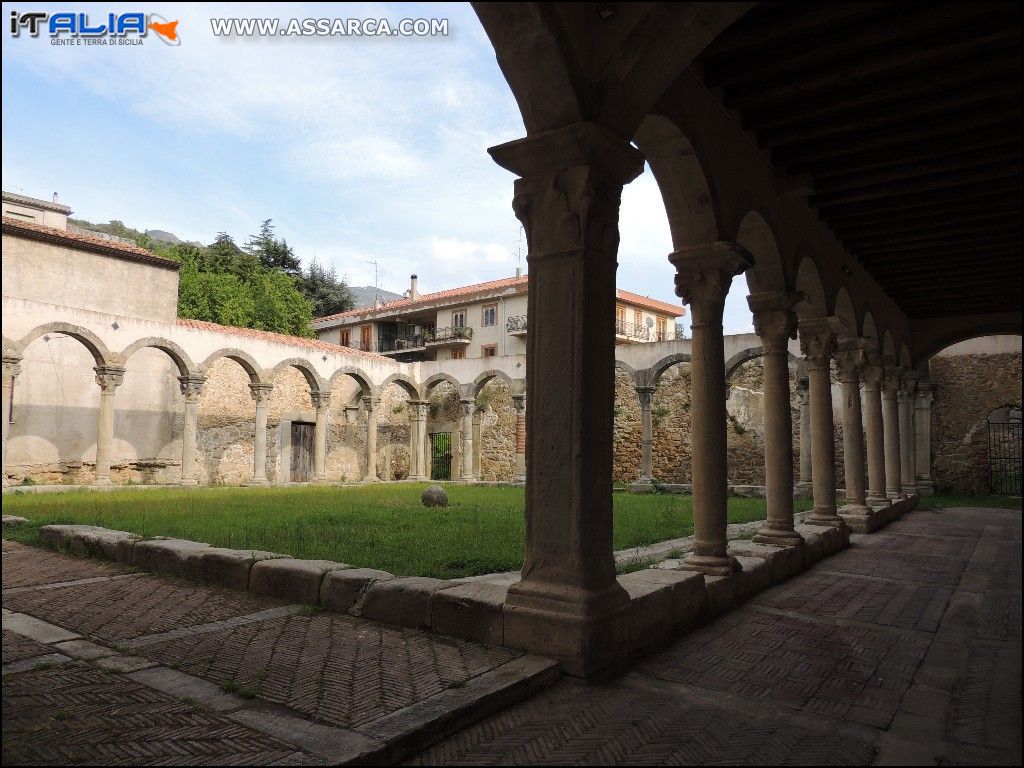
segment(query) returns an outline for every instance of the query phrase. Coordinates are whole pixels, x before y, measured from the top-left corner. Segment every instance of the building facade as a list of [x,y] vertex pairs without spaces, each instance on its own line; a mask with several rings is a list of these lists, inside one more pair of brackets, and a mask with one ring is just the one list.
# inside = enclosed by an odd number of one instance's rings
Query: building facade
[[[320,340],[346,347],[378,353],[402,361],[439,361],[526,354],[528,276],[518,276],[426,294],[418,293],[418,276],[413,275],[405,298],[376,306],[361,308],[314,320],[314,328]],[[632,344],[673,340],[682,335],[677,322],[685,313],[685,308],[618,289],[615,322],[615,344]]]

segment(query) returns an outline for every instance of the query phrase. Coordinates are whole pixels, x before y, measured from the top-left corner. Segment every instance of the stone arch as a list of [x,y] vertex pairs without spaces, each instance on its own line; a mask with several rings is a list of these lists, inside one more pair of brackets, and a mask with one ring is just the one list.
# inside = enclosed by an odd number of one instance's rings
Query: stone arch
[[429,399],[431,392],[435,387],[443,382],[451,384],[460,394],[465,386],[452,376],[445,373],[437,373],[427,378],[421,386],[422,399]]
[[360,387],[359,397],[372,396],[376,395],[377,391],[367,374],[363,371],[357,368],[349,366],[344,366],[333,372],[325,386],[325,391],[331,391],[336,383],[343,377],[348,377],[355,381]]
[[415,383],[407,376],[403,374],[397,373],[391,375],[381,383],[378,389],[381,394],[390,384],[396,384],[406,392],[410,398],[419,399],[419,390]]
[[492,369],[483,372],[476,377],[472,385],[472,392],[474,397],[478,395],[483,388],[491,381],[496,379],[501,381],[506,384],[511,392],[516,392],[515,387],[514,380],[505,373],[499,370]]
[[666,370],[679,363],[689,363],[692,356],[688,353],[676,353],[663,358],[646,370],[649,372],[649,380],[651,384],[656,386],[659,380]]
[[896,362],[896,349],[892,332],[888,329],[883,333],[882,348],[882,355],[889,361]]
[[176,343],[160,337],[145,337],[134,342],[124,349],[120,354],[125,363],[138,351],[145,348],[155,348],[165,353],[172,361],[178,369],[180,376],[187,376],[194,375],[197,370],[189,355]]
[[913,367],[910,351],[908,346],[905,342],[900,345],[899,356],[899,364],[906,369],[909,370]]
[[780,292],[786,289],[786,280],[780,251],[774,231],[766,217],[760,210],[752,209],[747,212],[740,221],[735,235],[730,238],[746,248],[754,256],[755,264],[744,273],[750,292]]
[[926,366],[928,361],[938,353],[955,344],[972,339],[995,335],[1022,336],[1020,328],[1010,325],[999,323],[998,324],[984,325],[980,329],[960,330],[938,335],[925,346],[919,349],[916,356],[921,366]]
[[31,330],[14,345],[14,349],[19,356],[23,355],[25,349],[35,340],[51,333],[62,334],[73,338],[82,344],[93,357],[97,365],[115,365],[123,362],[121,358],[111,353],[102,340],[90,330],[71,324],[63,322],[52,322],[37,327]]
[[763,356],[763,348],[759,346],[745,349],[735,354],[725,362],[726,382],[728,383],[731,377],[744,363],[757,358]]
[[631,377],[634,383],[634,386],[641,386],[645,384],[647,379],[647,370],[637,371],[629,364],[617,359],[615,361],[614,367],[622,371]]
[[2,338],[2,348],[4,357],[11,356],[18,356],[18,346],[15,342],[4,335]]
[[880,339],[876,323],[873,315],[870,310],[866,310],[864,315],[860,332],[861,336],[865,338],[872,339],[876,345],[880,346]]
[[846,287],[842,286],[838,290],[832,314],[838,319],[842,326],[844,334],[851,336],[857,336],[860,325],[857,319],[857,314],[850,294]]
[[635,135],[635,142],[644,154],[658,185],[668,218],[674,249],[678,250],[721,240],[718,199],[706,173],[698,151],[675,123],[664,116],[651,114],[644,118]]
[[803,292],[804,298],[796,307],[797,314],[802,319],[807,319],[827,316],[829,304],[826,297],[826,292],[816,262],[808,255],[803,255],[799,262],[796,275],[795,284],[796,290]]
[[326,384],[321,377],[307,360],[300,358],[289,358],[278,363],[267,373],[266,378],[272,381],[285,369],[289,367],[295,368],[302,374],[310,388],[311,394],[328,391]]
[[204,377],[211,367],[218,359],[225,358],[232,360],[244,369],[252,384],[266,383],[264,373],[260,365],[249,353],[237,348],[226,348],[215,351],[200,364],[199,370]]

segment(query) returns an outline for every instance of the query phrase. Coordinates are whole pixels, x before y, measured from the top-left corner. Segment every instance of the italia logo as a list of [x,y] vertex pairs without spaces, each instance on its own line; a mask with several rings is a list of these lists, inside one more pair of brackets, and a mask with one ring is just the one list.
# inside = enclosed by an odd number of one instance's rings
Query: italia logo
[[101,16],[70,12],[48,13],[39,12],[21,13],[13,10],[10,15],[10,35],[16,38],[24,33],[31,37],[38,37],[42,34],[54,39],[61,38],[95,40],[106,38],[116,39],[120,42],[133,38],[139,42],[151,32],[166,45],[179,46],[181,41],[177,28],[179,20],[170,21],[157,14],[134,13],[109,13]]

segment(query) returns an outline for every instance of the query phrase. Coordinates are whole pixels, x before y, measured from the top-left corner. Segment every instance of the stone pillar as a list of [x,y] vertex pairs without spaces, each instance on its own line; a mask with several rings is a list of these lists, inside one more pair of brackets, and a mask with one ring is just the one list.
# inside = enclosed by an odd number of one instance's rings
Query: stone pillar
[[516,460],[514,482],[519,483],[525,483],[526,477],[526,394],[512,395],[514,407],[516,411]]
[[643,156],[626,141],[595,123],[578,123],[490,149],[498,164],[517,174],[513,207],[527,234],[529,274],[526,388],[532,403],[526,414],[526,550],[521,580],[510,588],[504,611],[504,644],[555,657],[570,674],[588,675],[624,657],[628,649],[628,594],[617,581],[612,550],[612,437],[614,394],[614,322],[618,213],[622,187],[643,171]]
[[3,360],[3,379],[2,412],[2,455],[2,470],[3,486],[7,486],[9,482],[7,475],[6,450],[6,444],[8,439],[10,418],[14,384],[15,379],[21,372],[20,363],[23,358],[12,355],[4,355]]
[[106,486],[111,485],[110,473],[115,407],[115,391],[123,380],[125,369],[119,366],[99,365],[94,368],[97,384],[101,387],[96,448],[95,485]]
[[843,520],[837,515],[834,458],[834,429],[830,373],[830,361],[836,347],[835,335],[829,318],[815,318],[800,321],[800,344],[807,363],[811,418],[811,443],[812,465],[811,469],[814,507],[805,522],[817,525],[842,525]]
[[196,473],[198,418],[199,399],[206,379],[200,376],[188,375],[178,376],[181,394],[184,398],[184,412],[182,454],[180,483],[184,486],[194,486],[198,484]]
[[930,475],[930,443],[931,421],[931,405],[934,398],[934,392],[932,383],[924,378],[917,382],[915,405],[915,435],[916,439],[915,452],[917,486],[917,493],[921,495],[934,495],[935,487]]
[[653,488],[653,433],[652,400],[656,388],[652,386],[637,386],[636,391],[638,395],[640,405],[642,434],[641,439],[641,469],[640,476],[635,485],[635,490],[649,490]]
[[917,374],[913,371],[906,371],[897,394],[900,438],[901,484],[902,494],[906,497],[915,495],[917,491],[915,474],[916,468],[914,422],[915,389]]
[[795,496],[802,499],[812,498],[811,466],[811,416],[809,391],[807,378],[800,378],[797,384],[797,389],[799,400],[800,419],[799,442],[799,480],[795,488]]
[[473,476],[475,480],[482,475],[482,420],[483,412],[475,408],[472,423],[473,466]]
[[697,447],[692,456],[692,484],[694,527],[693,553],[685,559],[686,565],[710,575],[724,575],[740,569],[739,563],[727,553],[727,425],[724,347],[722,323],[725,299],[734,276],[740,274],[753,264],[753,257],[741,246],[735,243],[718,242],[674,252],[669,258],[676,268],[676,291],[692,309],[691,392],[691,422],[692,444]]
[[379,397],[363,396],[362,402],[366,412],[366,437],[367,467],[364,482],[374,482],[378,480],[377,469],[377,426],[376,409],[379,403]]
[[886,494],[889,499],[895,501],[904,498],[901,489],[901,468],[899,424],[897,401],[897,392],[899,388],[901,368],[886,365],[885,376],[881,392],[885,456],[885,476]]
[[747,300],[753,315],[754,326],[763,346],[764,395],[763,400],[767,514],[766,523],[754,538],[754,542],[798,547],[804,539],[794,529],[792,423],[788,356],[788,340],[796,336],[796,317],[791,308],[802,298],[802,293],[753,293]]
[[473,416],[475,408],[475,403],[473,399],[465,398],[460,400],[462,415],[460,427],[461,451],[460,474],[460,481],[470,482],[475,479],[473,472]]
[[876,352],[869,350],[863,372],[863,401],[867,449],[868,493],[865,503],[872,508],[888,507],[892,501],[886,496],[886,474],[883,414],[881,395],[881,384],[884,373]]
[[314,438],[314,458],[313,477],[314,481],[323,482],[326,478],[326,463],[328,447],[330,392],[311,392],[311,396],[316,415]]
[[842,388],[842,398],[845,485],[846,505],[840,510],[843,514],[858,517],[868,517],[871,512],[866,503],[864,437],[860,389],[860,377],[865,361],[865,340],[858,338],[849,338],[841,340],[836,357]]
[[254,463],[252,485],[265,485],[269,483],[266,471],[267,409],[273,388],[273,384],[259,383],[250,383],[250,391],[256,407],[254,437]]
[[410,419],[410,463],[409,476],[410,480],[422,481],[427,479],[424,470],[425,463],[424,456],[424,447],[426,439],[426,425],[428,401],[409,401],[411,421]]

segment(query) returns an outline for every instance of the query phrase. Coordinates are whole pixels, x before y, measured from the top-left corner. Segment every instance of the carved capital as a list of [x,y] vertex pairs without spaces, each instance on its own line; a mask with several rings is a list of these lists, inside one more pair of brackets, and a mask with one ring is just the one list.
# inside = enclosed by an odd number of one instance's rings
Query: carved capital
[[804,407],[809,405],[809,381],[807,377],[801,377],[797,379],[795,387],[801,406]]
[[325,411],[329,409],[331,397],[330,392],[310,392],[311,400],[315,410],[318,411]]
[[801,351],[810,366],[827,366],[831,357],[835,353],[837,345],[835,333],[829,318],[816,318],[808,320],[802,320],[799,325],[799,333]]
[[429,405],[429,401],[413,400],[409,400],[409,406],[413,420],[418,421],[426,419],[427,415],[427,410]]
[[699,246],[683,248],[669,255],[669,259],[676,269],[675,284],[677,293],[692,309],[694,326],[705,324],[721,324],[725,298],[728,293],[733,278],[750,268],[754,263],[754,258],[744,247],[736,243],[720,241]]
[[460,404],[461,412],[463,417],[472,417],[475,411],[475,401],[472,399],[460,399]]
[[929,379],[922,379],[917,382],[916,395],[918,407],[925,408],[929,407],[934,398],[934,385]]
[[96,377],[96,382],[104,394],[113,393],[122,382],[125,372],[125,368],[118,366],[104,365],[94,366]]
[[178,377],[180,391],[187,402],[197,402],[202,392],[203,386],[207,379],[201,376],[188,375],[184,375]]
[[5,386],[9,386],[12,381],[21,373],[21,368],[20,364],[23,358],[12,355],[4,355],[2,359],[3,365],[3,381]]
[[374,411],[380,403],[380,398],[377,396],[365,395],[360,398],[364,409],[370,412]]
[[251,396],[257,407],[267,404],[273,391],[273,384],[259,383],[249,383]]
[[903,371],[901,367],[889,364],[884,365],[884,375],[882,381],[882,385],[883,393],[890,397],[895,397],[901,386],[901,379]]
[[525,411],[526,407],[526,394],[515,394],[517,395],[512,395],[513,405],[516,411],[521,414]]
[[640,405],[643,410],[650,410],[652,403],[653,395],[657,388],[653,386],[639,386],[635,388],[638,395]]
[[841,380],[846,382],[855,381],[859,378],[867,362],[866,347],[865,339],[850,337],[838,341],[835,357]]

